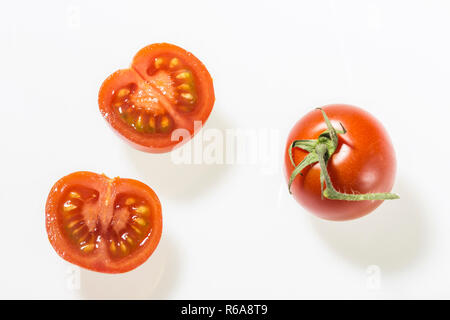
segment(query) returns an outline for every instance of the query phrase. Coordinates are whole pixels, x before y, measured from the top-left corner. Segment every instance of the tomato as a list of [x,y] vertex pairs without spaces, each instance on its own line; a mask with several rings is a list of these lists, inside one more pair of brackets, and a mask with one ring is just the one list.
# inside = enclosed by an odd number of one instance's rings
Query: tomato
[[[135,56],[129,69],[119,70],[108,77],[103,83],[100,89],[98,103],[102,115],[117,133],[135,147],[143,151],[154,153],[168,152],[177,146],[188,141],[208,118],[214,104],[215,99],[212,79],[206,68],[194,55],[175,45],[164,43],[150,45],[140,50]],[[172,139],[172,132],[177,129],[187,129],[186,134]],[[198,121],[200,125],[194,128],[194,121]]]
[[[341,123],[347,132],[339,132],[337,146],[326,166],[332,184],[338,192],[354,195],[385,192],[390,191],[394,182],[396,167],[395,153],[390,138],[380,122],[369,113],[355,106],[336,104],[322,107],[334,128],[341,128]],[[311,165],[306,166],[292,182],[290,189],[295,199],[304,207],[321,218],[332,220],[345,220],[354,219],[368,214],[380,205],[384,200],[365,200],[359,201],[337,200],[324,197],[320,179],[321,167],[319,163],[315,162]],[[327,125],[322,114],[318,109],[308,113],[295,124],[288,137],[285,152],[285,172],[288,182],[294,170],[289,154],[289,149],[294,141],[304,139],[317,139],[321,133],[327,130]],[[309,154],[306,150],[298,148],[292,148],[292,159],[296,166]],[[392,200],[399,197],[394,194],[387,194]]]
[[105,176],[90,172],[75,172],[60,179],[52,188],[46,203],[46,228],[50,242],[55,250],[63,259],[87,269],[99,272],[110,273],[120,273],[132,270],[146,261],[158,245],[162,231],[162,224],[161,207],[158,197],[150,187],[136,180],[117,178],[111,179]]

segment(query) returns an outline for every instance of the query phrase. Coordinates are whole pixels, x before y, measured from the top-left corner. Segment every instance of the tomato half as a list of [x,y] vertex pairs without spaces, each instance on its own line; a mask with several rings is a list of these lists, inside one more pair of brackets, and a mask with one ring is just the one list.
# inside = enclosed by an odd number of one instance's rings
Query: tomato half
[[[150,45],[140,50],[134,58],[130,68],[116,71],[103,82],[99,94],[99,107],[103,116],[116,132],[135,147],[141,150],[154,153],[167,152],[187,141],[195,134],[194,127],[194,120],[202,124],[207,120],[212,110],[215,99],[212,79],[206,68],[194,55],[175,45],[164,43]],[[189,138],[176,138],[172,138],[172,132],[179,128],[188,130]]]
[[133,269],[145,262],[158,245],[162,231],[162,221],[160,201],[154,191],[146,185],[136,180],[117,178],[111,179],[105,176],[90,172],[75,172],[60,179],[52,188],[46,203],[46,226],[49,240],[55,250],[63,259],[87,269],[99,272],[110,273],[122,273]]
[[[328,162],[328,172],[335,189],[340,192],[351,194],[380,193],[389,192],[392,188],[395,179],[396,165],[395,153],[390,138],[380,122],[369,113],[355,106],[337,104],[323,107],[334,128],[341,128],[340,122],[348,132],[339,135],[339,142],[336,150]],[[302,175],[298,175],[293,182],[290,189],[295,199],[305,208],[322,218],[330,220],[347,220],[357,218],[368,214],[380,205],[384,201],[380,200],[348,201],[344,200],[331,200],[323,197],[320,179],[320,165],[316,163],[302,170]],[[289,149],[294,140],[309,139],[317,139],[321,133],[328,129],[320,110],[315,110],[308,113],[295,124],[288,137],[285,152],[285,173],[288,181],[294,169],[289,156]],[[295,147],[292,151],[294,163],[298,164],[308,155],[307,151]]]

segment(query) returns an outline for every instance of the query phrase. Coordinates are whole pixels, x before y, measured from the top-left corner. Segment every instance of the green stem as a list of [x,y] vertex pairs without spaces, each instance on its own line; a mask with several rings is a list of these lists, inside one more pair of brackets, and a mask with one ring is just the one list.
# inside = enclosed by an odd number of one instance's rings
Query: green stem
[[318,160],[316,153],[309,153],[295,168],[292,173],[290,177],[288,185],[290,194],[291,192],[290,188],[293,181],[298,174],[302,175],[301,171],[306,167],[319,161]]
[[317,142],[316,140],[295,140],[291,145],[289,149],[289,156],[290,160],[294,167],[296,166],[294,160],[293,161],[292,150],[295,148],[299,148],[311,153],[313,152]]
[[321,170],[321,174],[323,177],[325,182],[326,188],[323,192],[323,194],[326,198],[334,200],[359,201],[364,200],[380,200],[399,199],[399,195],[392,193],[376,193],[356,194],[352,194],[342,193],[336,190],[333,185],[327,170],[327,165],[325,159],[328,150],[326,144],[318,144],[315,149],[317,155]]

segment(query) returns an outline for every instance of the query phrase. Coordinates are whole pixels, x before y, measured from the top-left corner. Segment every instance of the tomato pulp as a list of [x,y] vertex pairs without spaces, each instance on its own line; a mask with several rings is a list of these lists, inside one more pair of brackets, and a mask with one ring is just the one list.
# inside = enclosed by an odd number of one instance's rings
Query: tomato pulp
[[[395,179],[396,165],[395,153],[390,138],[380,122],[369,113],[355,106],[336,104],[323,107],[334,128],[340,128],[342,123],[347,132],[338,136],[339,142],[336,150],[329,160],[327,166],[329,175],[334,186],[340,192],[351,194],[359,194],[387,192],[391,190]],[[330,220],[345,220],[354,219],[368,214],[380,205],[384,201],[380,200],[348,201],[344,200],[333,200],[323,197],[320,176],[321,169],[318,162],[305,168],[293,181],[290,189],[295,199],[305,208],[322,218]],[[308,113],[295,124],[288,137],[285,152],[285,172],[288,182],[294,168],[289,156],[289,149],[294,140],[309,139],[316,139],[328,128],[320,111],[315,110]],[[297,165],[308,155],[307,151],[297,148],[292,148],[292,154],[293,162]]]
[[75,172],[60,179],[52,188],[47,200],[46,209],[46,228],[50,242],[57,253],[65,260],[90,270],[107,273],[122,273],[133,269],[145,262],[157,247],[162,233],[162,221],[160,201],[152,189],[146,185],[136,180],[118,178],[110,179],[104,175],[88,172]]
[[[116,132],[135,147],[146,152],[158,153],[167,152],[187,141],[195,134],[197,129],[207,120],[214,104],[215,99],[212,79],[206,68],[194,55],[175,45],[164,43],[150,45],[140,50],[135,56],[129,69],[118,70],[106,79],[101,86],[99,94],[99,107],[103,116]],[[171,136],[175,129],[186,129],[186,134]],[[197,121],[200,125],[194,126]]]

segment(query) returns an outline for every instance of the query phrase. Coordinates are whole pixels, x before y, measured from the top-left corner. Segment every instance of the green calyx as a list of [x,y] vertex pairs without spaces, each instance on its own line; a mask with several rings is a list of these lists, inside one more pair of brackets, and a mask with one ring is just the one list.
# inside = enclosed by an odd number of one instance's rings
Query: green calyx
[[[291,192],[290,188],[293,182],[298,175],[302,175],[303,168],[318,162],[321,170],[320,177],[322,196],[329,199],[336,200],[358,201],[367,200],[379,200],[398,199],[399,195],[392,193],[379,193],[353,194],[341,193],[334,188],[327,170],[328,161],[337,149],[338,145],[338,134],[345,134],[347,131],[341,123],[341,130],[336,130],[331,124],[325,112],[320,108],[317,109],[321,111],[328,129],[319,135],[318,139],[314,140],[295,140],[291,145],[288,150],[291,163],[295,168],[290,177],[288,186],[290,194]],[[297,165],[295,163],[293,159],[292,150],[295,148],[300,148],[310,153]]]

